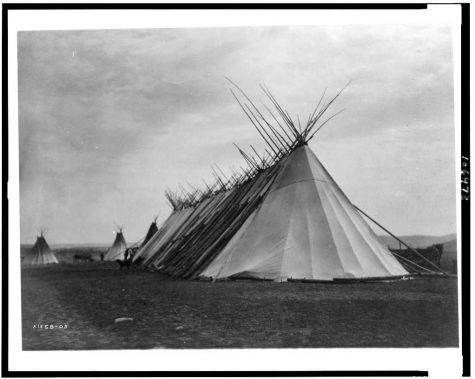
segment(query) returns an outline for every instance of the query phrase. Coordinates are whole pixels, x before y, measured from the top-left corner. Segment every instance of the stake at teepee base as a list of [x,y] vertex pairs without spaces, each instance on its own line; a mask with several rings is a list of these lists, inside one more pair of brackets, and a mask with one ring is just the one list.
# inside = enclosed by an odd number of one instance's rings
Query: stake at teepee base
[[407,259],[399,261],[382,243],[310,149],[308,143],[338,112],[325,120],[321,118],[340,95],[346,86],[327,102],[323,94],[307,120],[307,124],[301,125],[299,116],[297,125],[265,86],[260,87],[275,109],[281,121],[265,106],[275,123],[268,121],[250,98],[234,83],[230,81],[235,91],[231,91],[239,105],[268,147],[262,157],[252,146],[250,153],[235,145],[248,167],[227,175],[218,166],[212,167],[215,183],[202,190],[192,187],[192,192],[187,192],[181,185],[180,192],[167,189],[165,194],[173,210],[158,232],[135,254],[134,260],[140,259],[144,265],[175,277],[190,279],[204,278],[216,280],[245,278],[258,280],[293,281],[375,280],[410,276],[409,270],[428,270]]

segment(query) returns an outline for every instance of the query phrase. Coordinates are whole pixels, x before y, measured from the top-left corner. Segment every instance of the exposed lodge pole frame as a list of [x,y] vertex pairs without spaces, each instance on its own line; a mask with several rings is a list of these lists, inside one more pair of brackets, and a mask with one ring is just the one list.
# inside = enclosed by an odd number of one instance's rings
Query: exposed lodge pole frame
[[276,152],[274,149],[274,148],[264,136],[253,120],[249,115],[246,110],[237,97],[232,90],[230,90],[233,95],[238,103],[241,107],[243,111],[249,119],[261,136],[271,149],[272,150],[273,150],[275,154]]
[[242,150],[237,144],[233,143],[234,145],[238,150],[250,167],[254,169],[259,169],[259,166]]
[[277,150],[277,153],[280,149],[280,147],[278,143],[276,143],[276,142],[268,132],[264,126],[260,123],[257,117],[249,107],[247,104],[244,104],[245,107],[248,111],[253,117],[255,121],[262,131],[265,133],[267,137],[272,143]]
[[219,171],[225,179],[226,181],[230,181],[229,180],[227,177],[218,165],[216,163],[214,164],[215,166]]
[[318,127],[316,131],[307,139],[307,142],[310,141],[319,130],[332,119],[336,116],[344,111],[346,109],[343,109],[334,114],[330,117]]
[[[267,105],[262,102],[261,102],[264,107],[265,107],[269,114],[270,114],[277,124],[281,129],[288,139],[290,141],[294,140],[288,135],[286,130],[285,129],[279,122],[272,112],[271,111],[267,106]],[[295,134],[294,137],[295,139]]]
[[229,79],[227,78],[226,78],[230,83],[236,87],[251,105],[260,117],[266,124],[273,133],[278,142],[283,146],[279,146],[273,139],[266,130],[260,123],[257,117],[252,111],[245,103],[245,105],[248,110],[253,116],[256,121],[257,122],[268,137],[274,144],[280,153],[281,148],[284,147],[285,149],[285,141],[284,143],[280,140],[278,135],[272,126],[265,118],[259,110],[254,104],[252,101],[240,87]]
[[[273,133],[278,142],[285,148],[287,144],[280,134],[276,132],[276,131],[272,126],[265,118],[259,110],[249,98],[244,94],[245,93],[240,90],[248,100],[256,111],[259,116],[264,123],[265,121],[265,123]],[[264,131],[265,131],[265,128],[258,122],[257,118],[247,106],[248,109],[254,117]],[[266,132],[267,136],[272,139],[270,135]],[[276,147],[281,148],[276,143]]]
[[263,91],[271,101],[282,118],[294,135],[294,136],[297,140],[299,138],[299,134],[294,125],[291,119],[281,107],[278,103],[277,101],[270,92],[264,85],[260,85],[260,86]]
[[190,190],[186,190],[182,185],[178,185],[179,192],[166,189],[165,196],[174,211],[197,205],[205,199],[244,184],[247,180],[252,180],[261,172],[276,164],[294,150],[310,141],[318,131],[340,112],[333,115],[326,120],[314,131],[313,130],[322,116],[349,84],[349,82],[328,102],[324,101],[327,89],[325,89],[312,113],[308,117],[307,124],[302,127],[299,117],[297,115],[298,129],[287,110],[281,107],[276,98],[265,85],[258,85],[282,119],[283,125],[266,104],[261,101],[265,109],[274,121],[276,126],[271,124],[251,99],[238,85],[228,78],[226,78],[229,82],[249,104],[242,102],[234,91],[230,88],[231,93],[247,117],[253,125],[270,150],[264,147],[265,154],[261,156],[251,144],[252,153],[246,153],[234,143],[238,150],[248,165],[248,169],[241,168],[241,172],[228,176],[216,165],[218,172],[212,166],[212,173],[215,180],[214,184],[210,186],[203,180],[205,187],[204,191],[187,183]]
[[263,169],[267,168],[267,163],[264,158],[264,157],[265,156],[261,157],[260,156],[252,145],[252,143],[250,146],[251,148],[257,156],[261,161],[262,167]]

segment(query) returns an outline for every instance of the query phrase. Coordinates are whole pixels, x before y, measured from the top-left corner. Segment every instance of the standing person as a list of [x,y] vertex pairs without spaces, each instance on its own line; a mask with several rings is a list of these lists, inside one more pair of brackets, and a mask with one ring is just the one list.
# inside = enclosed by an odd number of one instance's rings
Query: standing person
[[104,253],[101,252],[100,256],[100,260],[103,261],[104,259]]
[[131,248],[130,251],[130,260],[132,260],[137,250],[135,249],[137,248]]

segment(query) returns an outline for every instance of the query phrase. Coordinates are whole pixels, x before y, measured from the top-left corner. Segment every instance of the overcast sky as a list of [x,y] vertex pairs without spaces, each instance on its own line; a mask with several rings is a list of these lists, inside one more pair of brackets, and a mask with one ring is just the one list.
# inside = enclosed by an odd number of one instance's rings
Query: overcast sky
[[142,238],[154,216],[160,212],[159,222],[171,213],[164,197],[165,186],[173,188],[179,183],[201,184],[201,178],[211,179],[210,165],[216,163],[223,168],[243,162],[232,144],[265,146],[231,95],[224,75],[232,78],[256,100],[265,100],[257,85],[265,83],[291,115],[306,119],[326,86],[332,95],[352,78],[352,83],[337,101],[333,110],[346,109],[319,132],[310,145],[345,193],[353,202],[395,233],[440,235],[455,232],[455,183],[452,49],[450,27],[432,25],[350,26],[124,30],[97,31],[23,32],[18,35],[21,232],[21,242],[33,242],[40,227],[46,227],[49,243],[113,242],[114,222],[125,226],[125,238],[131,242]]

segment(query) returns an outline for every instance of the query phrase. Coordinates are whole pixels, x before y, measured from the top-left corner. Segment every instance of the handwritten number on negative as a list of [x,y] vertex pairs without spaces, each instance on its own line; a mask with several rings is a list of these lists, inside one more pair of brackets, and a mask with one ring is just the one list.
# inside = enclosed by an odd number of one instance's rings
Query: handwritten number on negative
[[468,169],[469,163],[469,158],[464,156],[462,156],[462,164],[461,179],[462,187],[461,185],[462,195],[462,200],[469,200],[469,190],[470,182],[469,175],[470,173]]

